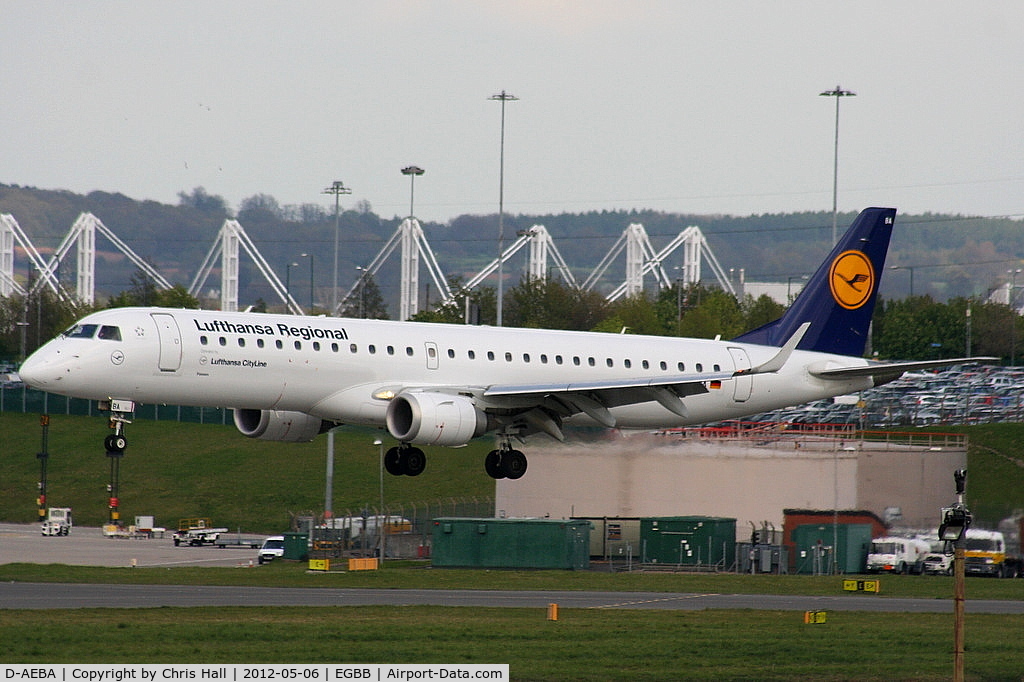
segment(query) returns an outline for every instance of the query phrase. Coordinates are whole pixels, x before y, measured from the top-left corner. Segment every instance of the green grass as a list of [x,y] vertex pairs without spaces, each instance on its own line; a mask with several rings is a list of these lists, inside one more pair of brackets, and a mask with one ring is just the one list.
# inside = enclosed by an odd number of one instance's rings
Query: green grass
[[[508,663],[514,680],[946,680],[952,676],[952,623],[949,615],[829,612],[826,624],[804,625],[802,613],[766,611],[668,611],[560,609],[558,621],[547,621],[545,609],[378,607],[175,608],[118,610],[0,611],[0,630],[6,663],[396,663]],[[1024,673],[1020,651],[1024,617],[967,615],[965,669],[969,680],[1019,680]]]
[[[250,532],[279,532],[289,527],[292,515],[324,509],[325,437],[310,443],[274,443],[244,438],[231,426],[138,420],[127,428],[130,445],[120,465],[121,517],[130,520],[136,515],[154,515],[160,525],[173,526],[180,517],[208,516],[218,525]],[[49,438],[49,505],[73,507],[80,525],[100,525],[106,521],[110,461],[103,455],[102,438],[109,433],[105,418],[52,415]],[[1024,452],[1024,424],[992,424],[972,427],[936,427],[940,430],[966,433],[970,440],[967,502],[979,523],[990,525],[1024,508]],[[482,458],[493,445],[489,439],[481,439],[464,448],[428,448],[428,469],[421,477],[386,477],[385,505],[420,504],[441,499],[493,498],[495,483],[482,472]],[[25,523],[37,520],[36,502],[41,434],[37,415],[3,412],[0,417],[4,440],[0,462],[0,520]],[[379,449],[371,443],[383,432],[367,428],[345,427],[337,432],[334,497],[336,514],[377,507],[379,496]]]
[[[129,446],[120,463],[120,517],[129,522],[137,515],[153,515],[160,526],[175,527],[179,518],[208,517],[217,525],[259,534],[289,530],[292,514],[321,513],[324,507],[326,437],[320,437],[311,443],[270,442],[245,438],[232,426],[139,420],[127,427]],[[76,524],[98,526],[106,522],[110,464],[101,442],[110,431],[103,417],[52,415],[49,430],[49,506],[73,507]],[[494,481],[483,472],[483,458],[493,444],[482,439],[464,448],[424,448],[428,455],[428,470],[418,478],[385,476],[385,505],[429,503],[441,499],[494,498]],[[40,471],[41,428],[36,414],[0,413],[0,429],[4,434],[3,455],[0,459],[0,520],[11,522],[37,521],[36,494]],[[337,431],[335,451],[334,508],[337,516],[379,506],[379,449],[372,442],[383,434],[372,429],[349,427]]]

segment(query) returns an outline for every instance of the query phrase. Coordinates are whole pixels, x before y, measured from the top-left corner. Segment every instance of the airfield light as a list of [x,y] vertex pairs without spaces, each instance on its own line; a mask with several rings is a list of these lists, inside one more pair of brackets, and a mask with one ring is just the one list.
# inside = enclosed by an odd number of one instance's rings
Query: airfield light
[[836,99],[834,158],[833,201],[832,245],[835,245],[837,241],[837,196],[838,174],[838,147],[839,125],[839,102],[842,97],[855,96],[854,92],[842,89],[838,84],[834,89],[819,93],[820,96],[829,96],[837,98]]
[[337,315],[338,301],[338,263],[339,241],[339,218],[340,214],[339,207],[340,196],[343,194],[351,194],[352,190],[344,186],[342,181],[336,179],[331,186],[324,189],[321,193],[328,194],[333,194],[335,198],[335,221],[333,265],[332,296],[332,302],[331,315]]
[[410,177],[410,209],[409,216],[411,219],[414,215],[414,181],[416,176],[420,176],[424,174],[425,170],[415,165],[411,165],[401,169],[401,173]]
[[503,209],[504,145],[505,117],[505,104],[509,101],[517,101],[519,98],[503,90],[501,92],[490,97],[489,101],[501,101],[500,163],[499,168],[499,210],[498,233],[498,274],[496,316],[496,326],[501,327],[503,323],[503,255],[504,248]]

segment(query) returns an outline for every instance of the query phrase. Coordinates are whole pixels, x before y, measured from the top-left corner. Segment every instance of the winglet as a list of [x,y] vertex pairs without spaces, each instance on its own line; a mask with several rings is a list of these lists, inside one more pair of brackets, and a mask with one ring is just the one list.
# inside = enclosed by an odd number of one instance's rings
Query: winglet
[[804,322],[781,348],[778,353],[766,362],[751,369],[736,371],[737,375],[757,374],[766,373],[774,373],[781,370],[806,333],[810,326],[810,322]]

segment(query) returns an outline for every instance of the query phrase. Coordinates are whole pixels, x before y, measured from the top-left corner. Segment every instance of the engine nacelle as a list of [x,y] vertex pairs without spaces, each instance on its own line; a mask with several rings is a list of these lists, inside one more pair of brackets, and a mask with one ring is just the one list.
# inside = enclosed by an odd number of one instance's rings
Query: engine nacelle
[[234,409],[234,422],[239,431],[247,437],[265,440],[291,442],[309,442],[325,430],[325,426],[331,426],[319,418],[301,412],[247,409]]
[[487,416],[476,407],[471,400],[462,396],[434,392],[414,391],[401,394],[392,399],[387,409],[386,418],[387,427],[392,436],[402,442],[409,443],[448,446],[460,446],[485,433],[487,429]]

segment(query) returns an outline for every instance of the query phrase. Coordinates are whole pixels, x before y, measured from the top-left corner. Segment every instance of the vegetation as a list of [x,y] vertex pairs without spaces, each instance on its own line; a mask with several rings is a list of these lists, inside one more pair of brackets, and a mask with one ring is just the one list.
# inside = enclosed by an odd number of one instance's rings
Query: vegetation
[[[1017,338],[1024,340],[1024,326],[1009,306],[985,302],[990,291],[1007,283],[1007,270],[1019,265],[1024,239],[1018,220],[901,215],[888,260],[898,271],[885,274],[882,293],[885,299],[876,311],[873,351],[883,358],[921,359],[979,354],[1015,359]],[[190,280],[231,209],[223,199],[199,187],[180,193],[177,207],[133,200],[122,195],[98,192],[85,195],[0,185],[0,212],[13,214],[43,253],[57,245],[80,211],[91,211],[178,286],[163,293],[116,253],[98,253],[107,290],[99,292],[103,305],[165,305],[177,307],[215,306],[214,301],[191,298],[181,283]],[[812,272],[827,251],[831,220],[825,212],[741,217],[668,214],[651,211],[625,211],[547,216],[505,216],[508,233],[544,223],[572,263],[598,263],[630,222],[642,223],[653,240],[673,237],[688,225],[699,224],[722,263],[744,266],[746,281],[790,281]],[[514,326],[728,338],[778,317],[782,308],[766,297],[735,299],[716,287],[673,287],[609,304],[597,293],[575,291],[557,275],[547,280],[522,279],[509,267],[502,323]],[[313,312],[322,312],[330,299],[335,215],[319,205],[281,206],[271,195],[257,194],[242,201],[236,215],[271,266],[281,272],[292,261],[304,265],[291,271],[292,295],[307,307],[305,291],[312,291]],[[444,225],[425,223],[424,230],[450,275],[455,300],[442,305],[435,294],[433,304],[412,319],[462,324],[468,306],[477,324],[496,322],[495,291],[487,286],[463,292],[460,285],[493,259],[495,217],[466,215]],[[30,352],[89,310],[83,306],[58,302],[47,290],[27,301],[17,295],[0,301],[0,359],[20,357],[22,350]],[[338,224],[344,247],[339,254],[339,287],[344,293],[392,234],[402,219],[379,217],[365,201],[339,213]],[[344,302],[345,313],[383,319],[398,289],[397,267],[364,278],[353,299]],[[242,259],[240,275],[242,302],[259,310],[282,311],[283,306],[247,259]],[[968,336],[966,310],[970,304],[973,328]],[[622,272],[613,267],[608,276],[620,277]],[[839,217],[849,223],[853,213]]]
[[[262,608],[89,609],[52,611],[6,610],[0,613],[0,630],[7,663],[354,663],[507,663],[514,680],[948,680],[952,673],[952,625],[947,614],[885,614],[829,611],[825,624],[806,625],[800,612],[760,611],[670,611],[614,609],[559,609],[559,621],[547,621],[542,609],[380,607]],[[966,672],[968,679],[1019,680],[1022,670],[1019,651],[1020,616],[966,615]]]

